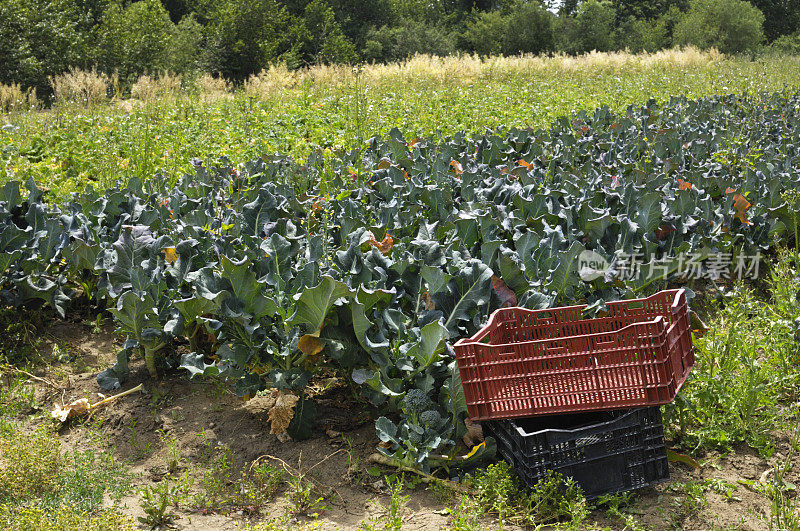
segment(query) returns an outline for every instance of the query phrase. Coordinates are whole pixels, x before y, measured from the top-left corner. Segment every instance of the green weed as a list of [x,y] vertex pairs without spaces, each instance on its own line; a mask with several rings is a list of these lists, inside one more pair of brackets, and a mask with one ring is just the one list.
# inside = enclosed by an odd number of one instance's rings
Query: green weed
[[13,506],[6,504],[0,504],[0,523],[6,531],[132,531],[136,528],[131,518],[124,515],[114,509],[105,509],[90,513],[70,505],[62,505],[54,509],[47,509],[37,506]]
[[402,527],[402,511],[409,500],[411,496],[402,494],[405,483],[405,478],[401,475],[400,477],[396,476],[390,476],[385,479],[390,493],[390,501],[388,505],[383,507],[385,514],[381,517],[375,518],[361,524],[358,528],[367,531],[375,531],[379,530],[388,531],[400,531]]
[[530,490],[518,480],[507,463],[502,462],[488,466],[485,470],[467,478],[466,482],[476,493],[473,499],[478,516],[490,514],[497,516],[501,523],[508,522],[519,525],[535,526],[547,523],[562,523],[575,527],[582,525],[589,513],[586,500],[579,487],[570,478],[564,482],[558,474],[552,473]]
[[145,513],[146,517],[138,517],[139,521],[154,528],[169,524],[175,516],[168,512],[168,508],[179,504],[181,497],[181,485],[177,484],[171,484],[168,477],[166,477],[154,486],[147,486],[139,490],[140,498],[140,505]]
[[694,452],[713,448],[730,451],[735,444],[745,442],[767,457],[773,452],[772,432],[779,427],[792,425],[797,416],[785,414],[784,405],[796,400],[800,389],[800,343],[795,333],[795,321],[800,315],[796,299],[800,286],[797,254],[781,250],[766,281],[771,296],[764,301],[751,290],[739,284],[723,298],[724,305],[710,324],[710,331],[703,337],[694,339],[697,363],[686,385],[674,403],[665,408],[668,432],[683,446]]
[[[70,529],[68,522],[86,520],[75,525],[75,529],[102,529],[113,528],[109,522],[124,528],[126,520],[116,514],[102,509],[107,494],[112,500],[120,500],[130,489],[130,475],[115,461],[110,453],[94,449],[61,453],[57,435],[43,427],[28,432],[16,424],[0,419],[0,522],[13,529]],[[90,431],[90,444],[95,447],[101,444],[99,435]]]

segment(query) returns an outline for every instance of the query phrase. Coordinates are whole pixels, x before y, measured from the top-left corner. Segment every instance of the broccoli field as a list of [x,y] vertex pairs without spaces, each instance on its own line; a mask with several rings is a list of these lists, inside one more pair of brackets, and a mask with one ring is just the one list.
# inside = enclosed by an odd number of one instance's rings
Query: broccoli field
[[[796,495],[800,377],[800,171],[800,94],[788,87],[782,91],[692,98],[678,96],[613,110],[605,106],[561,116],[544,128],[499,127],[482,134],[410,137],[396,128],[351,148],[313,148],[303,160],[277,154],[248,160],[192,159],[190,172],[133,177],[114,186],[75,192],[67,199],[52,197],[33,180],[7,182],[0,190],[0,286],[6,344],[1,356],[0,451],[23,452],[18,427],[50,400],[69,401],[54,392],[65,372],[78,389],[115,394],[142,382],[149,397],[126,398],[86,421],[97,437],[111,437],[140,468],[158,453],[161,470],[138,490],[142,522],[153,526],[211,515],[233,515],[260,529],[310,526],[405,529],[411,489],[434,491],[445,508],[415,525],[465,529],[488,525],[634,528],[703,527],[710,502],[721,527],[797,529],[800,524]],[[586,502],[580,490],[553,477],[532,491],[522,487],[469,419],[451,344],[478,331],[495,309],[507,306],[541,309],[587,303],[587,316],[601,315],[607,302],[641,297],[678,285],[690,293],[697,365],[675,403],[663,407],[674,480],[656,489]],[[35,444],[54,472],[37,474],[40,492],[21,492],[0,453],[0,520],[11,526],[69,526],[73,501],[56,487],[63,469],[41,429]],[[388,500],[360,521],[335,521],[337,495],[308,468],[346,458],[347,489],[374,489]],[[91,331],[106,342],[90,365],[81,365],[69,351]],[[269,445],[253,456],[235,434],[251,434],[251,426]],[[118,515],[100,501],[81,508],[103,524]],[[203,417],[191,445],[176,435],[178,424]],[[588,278],[579,262],[589,252],[607,268]],[[261,407],[259,428],[245,412]],[[132,408],[133,424],[113,408]],[[728,461],[748,472],[730,477]],[[106,463],[103,474],[129,475]],[[286,492],[282,507],[272,505],[278,492]],[[50,350],[48,361],[34,352]]]

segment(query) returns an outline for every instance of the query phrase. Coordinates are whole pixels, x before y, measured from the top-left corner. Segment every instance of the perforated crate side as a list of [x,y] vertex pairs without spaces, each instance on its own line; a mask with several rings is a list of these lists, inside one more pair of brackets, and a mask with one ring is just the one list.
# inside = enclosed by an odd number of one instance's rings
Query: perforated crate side
[[[499,453],[528,485],[533,486],[551,470],[572,478],[581,485],[588,498],[643,487],[668,479],[669,474],[663,435],[663,427],[659,407],[609,413],[612,419],[608,421],[566,430],[552,429],[527,433],[512,421],[494,421],[482,423],[487,434],[495,437]],[[562,422],[576,422],[575,416],[559,415],[545,419],[537,418],[537,423],[557,425]]]
[[534,311],[521,308],[507,308],[496,311],[482,330],[471,338],[460,340],[454,345],[470,418],[474,420],[503,419],[584,411],[660,405],[672,401],[694,363],[685,294],[684,290],[668,290],[647,298],[609,303],[608,315],[594,319],[581,319],[582,306],[576,306]]

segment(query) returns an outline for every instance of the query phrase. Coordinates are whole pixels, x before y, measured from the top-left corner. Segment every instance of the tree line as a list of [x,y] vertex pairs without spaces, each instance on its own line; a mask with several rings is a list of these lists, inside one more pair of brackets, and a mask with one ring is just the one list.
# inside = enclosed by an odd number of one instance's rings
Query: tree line
[[0,82],[34,88],[45,98],[51,91],[51,78],[71,68],[93,69],[114,75],[126,87],[142,74],[169,71],[183,76],[208,72],[237,83],[277,62],[294,68],[323,63],[389,62],[420,53],[440,55],[474,53],[486,55],[530,53],[537,54],[624,50],[639,52],[684,45],[717,48],[724,53],[752,53],[766,46],[795,54],[800,48],[800,0],[541,0],[5,0],[0,3]]

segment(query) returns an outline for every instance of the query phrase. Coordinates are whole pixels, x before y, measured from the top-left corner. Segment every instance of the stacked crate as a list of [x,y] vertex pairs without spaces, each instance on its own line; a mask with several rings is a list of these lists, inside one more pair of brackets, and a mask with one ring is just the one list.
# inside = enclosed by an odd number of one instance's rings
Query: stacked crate
[[496,439],[500,453],[529,485],[533,485],[551,469],[576,480],[589,498],[639,488],[669,478],[660,406],[673,400],[694,364],[687,301],[684,289],[662,291],[648,298],[608,303],[604,316],[586,320],[582,317],[585,305],[539,310],[508,308],[497,310],[484,328],[471,338],[460,340],[454,345],[470,418],[482,422],[486,433]]

